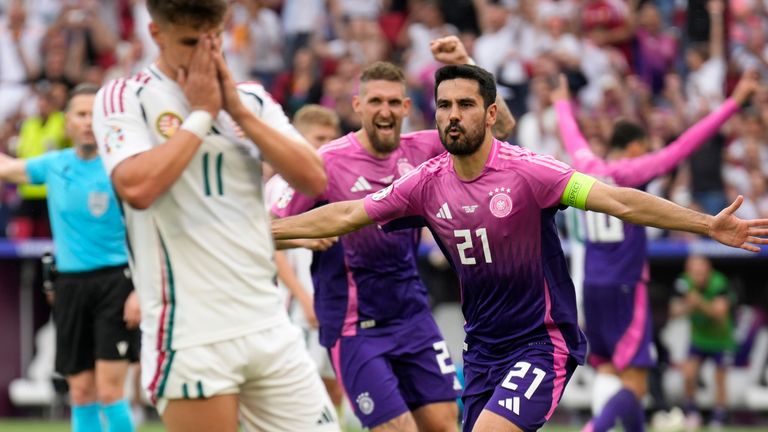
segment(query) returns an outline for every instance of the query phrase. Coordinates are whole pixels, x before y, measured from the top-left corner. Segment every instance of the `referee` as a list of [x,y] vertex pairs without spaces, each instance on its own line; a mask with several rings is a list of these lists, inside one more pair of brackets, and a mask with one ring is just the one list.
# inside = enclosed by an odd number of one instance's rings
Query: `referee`
[[[130,432],[134,430],[129,404],[123,393],[129,363],[138,360],[139,323],[140,315],[127,264],[128,259],[125,242],[125,230],[116,198],[97,151],[96,141],[92,129],[92,106],[98,87],[86,84],[78,86],[72,91],[66,106],[66,129],[74,148],[46,153],[38,157],[22,160],[0,154],[0,180],[23,184],[47,184],[47,196],[58,269],[53,305],[54,319],[57,331],[56,352],[56,370],[65,376],[69,385],[72,408],[72,428],[73,432],[94,431]],[[108,425],[102,425],[102,413]]]

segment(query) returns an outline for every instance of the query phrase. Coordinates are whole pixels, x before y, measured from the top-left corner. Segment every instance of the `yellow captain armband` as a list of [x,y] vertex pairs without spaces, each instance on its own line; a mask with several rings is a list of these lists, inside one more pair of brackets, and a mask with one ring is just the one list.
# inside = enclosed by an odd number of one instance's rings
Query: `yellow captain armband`
[[579,172],[574,172],[568,182],[561,198],[560,202],[565,205],[585,210],[587,197],[596,180],[595,178],[586,175]]

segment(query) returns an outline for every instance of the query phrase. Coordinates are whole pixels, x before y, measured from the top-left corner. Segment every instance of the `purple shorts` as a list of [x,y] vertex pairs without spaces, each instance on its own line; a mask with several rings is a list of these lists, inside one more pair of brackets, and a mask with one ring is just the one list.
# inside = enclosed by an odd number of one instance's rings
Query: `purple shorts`
[[488,410],[505,418],[524,431],[537,431],[550,418],[560,400],[564,389],[578,363],[567,354],[544,349],[530,348],[512,354],[502,363],[491,365],[474,365],[465,362],[464,369],[466,387],[462,399],[464,403],[463,431],[471,431],[483,410]]
[[445,341],[432,317],[422,318],[409,323],[394,334],[370,336],[342,336],[330,350],[335,372],[344,389],[357,416],[364,427],[372,428],[393,419],[402,414],[431,403],[453,401],[460,395],[461,387]]
[[650,368],[656,364],[656,357],[652,341],[652,330],[651,313],[646,284],[640,281],[633,287],[626,284],[615,286],[584,285],[585,334],[589,344],[589,363],[595,367],[605,363],[610,363],[619,371],[629,367]]
[[705,351],[697,348],[691,345],[689,349],[689,357],[697,357],[702,363],[708,359],[712,359],[716,366],[720,367],[729,365],[731,362],[729,353],[725,351]]

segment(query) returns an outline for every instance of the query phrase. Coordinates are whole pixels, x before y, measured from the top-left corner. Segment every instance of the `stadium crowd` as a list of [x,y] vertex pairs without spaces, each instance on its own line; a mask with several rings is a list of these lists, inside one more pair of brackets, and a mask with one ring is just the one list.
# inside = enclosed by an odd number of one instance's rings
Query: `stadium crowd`
[[[642,126],[654,151],[663,148],[726,101],[742,73],[768,79],[768,10],[760,0],[655,0],[232,0],[225,21],[222,48],[235,81],[259,81],[291,117],[308,103],[326,107],[338,114],[341,135],[364,128],[353,106],[361,71],[377,61],[389,61],[402,66],[413,107],[403,126],[403,133],[434,127],[434,72],[442,65],[434,59],[429,42],[441,37],[457,35],[477,65],[493,73],[501,96],[518,122],[507,142],[571,163],[571,159],[564,149],[553,95],[563,74],[574,103],[574,115],[593,154],[607,156],[616,119],[626,119]],[[159,55],[146,27],[150,20],[144,0],[0,0],[0,152],[25,159],[72,146],[65,134],[64,113],[67,93],[81,83],[102,85],[111,79],[138,74]],[[668,175],[652,180],[646,190],[683,206],[715,215],[741,194],[745,201],[735,214],[744,219],[768,218],[768,87],[760,86],[747,104],[683,164]],[[0,188],[0,237],[19,239],[50,236],[45,187],[2,184]],[[692,236],[688,234],[653,231],[652,236]]]
[[[763,2],[745,0],[701,2],[645,1],[461,0],[367,0],[237,0],[232,2],[224,33],[224,51],[237,81],[260,80],[290,115],[306,103],[318,103],[339,113],[343,134],[361,126],[350,105],[360,68],[380,59],[403,65],[415,108],[403,131],[433,126],[432,77],[438,65],[430,56],[429,41],[440,36],[458,35],[479,65],[495,74],[500,90],[519,123],[509,142],[570,161],[562,149],[549,93],[559,72],[564,72],[578,101],[577,119],[596,154],[604,154],[612,119],[622,117],[640,122],[649,132],[653,147],[661,148],[718,105],[745,69],[768,77],[767,24]],[[156,50],[146,30],[148,19],[142,0],[4,1],[0,23],[0,90],[4,102],[0,110],[0,151],[26,158],[69,145],[63,137],[61,113],[66,91],[82,81],[101,85],[105,80],[138,72],[153,58]],[[683,205],[696,206],[713,214],[740,193],[747,199],[739,212],[744,217],[768,216],[768,149],[763,129],[768,120],[768,89],[762,88],[751,104],[675,173],[650,185],[649,190]],[[44,191],[5,188],[2,194],[2,222],[12,214],[23,216],[0,233],[19,238],[47,235],[46,224],[28,220],[44,216]]]

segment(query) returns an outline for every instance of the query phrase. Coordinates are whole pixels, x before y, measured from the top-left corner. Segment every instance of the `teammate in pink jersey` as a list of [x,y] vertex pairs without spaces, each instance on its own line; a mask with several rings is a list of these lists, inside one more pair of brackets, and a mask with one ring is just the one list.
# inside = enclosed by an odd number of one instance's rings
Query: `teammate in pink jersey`
[[[458,411],[455,401],[461,389],[444,340],[430,312],[426,288],[418,275],[416,256],[420,234],[416,229],[385,233],[373,226],[348,236],[328,250],[313,255],[312,274],[315,291],[315,309],[320,331],[320,343],[328,348],[339,381],[343,386],[361,423],[374,431],[394,429],[401,431],[454,431]],[[435,130],[401,134],[402,124],[409,111],[410,99],[406,96],[405,79],[400,68],[390,63],[376,62],[362,71],[359,90],[352,103],[362,121],[362,128],[323,146],[320,150],[329,178],[328,186],[320,196],[312,198],[289,190],[272,208],[273,214],[281,218],[297,214],[323,204],[365,197],[369,193],[387,186],[423,162],[445,151]],[[458,38],[452,37],[433,41],[432,48],[436,60],[465,63],[470,60]],[[513,118],[507,113],[505,130],[498,131],[505,135],[510,132]]]
[[[645,430],[644,412],[641,401],[647,391],[648,369],[657,363],[652,348],[651,310],[647,292],[648,271],[645,227],[631,224],[593,212],[586,212],[586,255],[584,277],[584,292],[585,332],[590,344],[589,362],[599,371],[592,391],[595,398],[606,402],[585,427],[585,431],[603,432],[613,427],[617,419],[621,419],[625,431],[633,432]],[[615,124],[611,140],[611,150],[606,161],[595,155],[579,130],[572,111],[567,83],[563,75],[551,95],[558,116],[560,132],[565,149],[572,158],[574,168],[618,186],[642,188],[651,180],[670,171],[707,141],[750,97],[759,84],[748,72],[742,78],[731,97],[712,113],[701,120],[666,147],[649,153],[647,133],[642,126],[622,119]],[[619,376],[621,389],[613,384],[614,376]]]
[[634,223],[709,235],[724,244],[758,252],[757,244],[768,244],[768,219],[745,221],[732,215],[744,199],[740,197],[716,217],[698,213],[634,189],[612,187],[575,171],[561,162],[494,140],[490,131],[497,114],[493,76],[474,66],[450,65],[436,71],[436,119],[441,141],[448,152],[429,160],[388,187],[359,200],[332,203],[302,215],[272,222],[273,235],[278,239],[327,237],[349,233],[376,222],[387,230],[420,225],[428,225],[458,275],[462,288],[462,306],[466,323],[464,414],[464,431],[536,431],[550,418],[576,365],[584,362],[585,340],[577,325],[574,291],[554,223],[554,214],[564,205],[608,213]]

